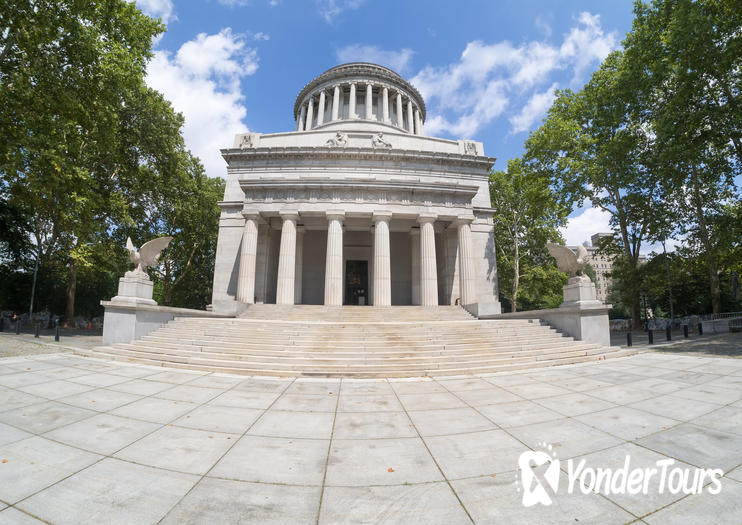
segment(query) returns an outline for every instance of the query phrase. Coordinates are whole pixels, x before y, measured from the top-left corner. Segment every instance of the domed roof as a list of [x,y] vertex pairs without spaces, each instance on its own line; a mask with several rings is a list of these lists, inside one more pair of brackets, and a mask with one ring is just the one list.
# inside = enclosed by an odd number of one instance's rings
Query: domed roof
[[423,97],[416,88],[397,73],[391,69],[377,64],[365,62],[352,62],[333,67],[324,72],[305,85],[296,98],[294,106],[294,117],[298,115],[301,106],[307,96],[324,84],[330,84],[334,81],[340,82],[345,81],[377,80],[388,83],[406,92],[415,102],[420,111],[422,121],[425,122],[426,109]]

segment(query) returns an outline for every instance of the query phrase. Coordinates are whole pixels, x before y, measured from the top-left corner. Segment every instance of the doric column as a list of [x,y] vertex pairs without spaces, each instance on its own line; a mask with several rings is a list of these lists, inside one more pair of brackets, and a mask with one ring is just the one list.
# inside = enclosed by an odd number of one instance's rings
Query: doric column
[[438,306],[438,291],[436,257],[434,223],[437,217],[435,215],[421,214],[418,219],[420,226],[420,286],[421,304],[424,306]]
[[303,273],[303,248],[305,228],[304,226],[297,226],[296,252],[295,279],[294,300],[294,304],[302,304]]
[[332,118],[333,121],[338,120],[340,104],[340,88],[339,84],[334,86],[333,95]]
[[305,130],[307,131],[312,129],[312,124],[314,107],[313,100],[310,96],[308,103],[308,107],[306,119]]
[[326,107],[326,97],[324,89],[320,92],[317,119],[317,126],[323,124],[324,120],[324,115]]
[[353,82],[350,83],[349,106],[349,119],[354,119],[359,117],[356,113],[356,104],[357,100],[356,89],[356,84]]
[[397,126],[403,129],[403,114],[402,95],[399,91],[396,94],[396,99],[397,121]]
[[242,303],[253,304],[255,299],[256,260],[258,236],[258,225],[259,213],[256,211],[245,211],[242,213],[245,220],[241,246],[237,293],[237,301]]
[[304,130],[305,122],[306,111],[306,107],[303,103],[300,111],[300,115],[297,122],[297,126],[296,131],[300,131]]
[[343,227],[344,211],[326,211],[328,222],[325,284],[324,305],[342,305],[343,299]]
[[276,300],[276,304],[294,304],[294,298],[296,246],[296,222],[299,215],[295,212],[282,212],[281,216],[283,220],[281,234],[279,253],[277,285]]
[[389,112],[389,105],[388,88],[383,86],[382,93],[382,110],[383,122],[387,123],[391,123]]
[[413,111],[412,104],[412,100],[408,99],[407,108],[407,118],[408,124],[407,131],[411,134],[415,133],[414,132]]
[[410,230],[411,248],[411,295],[412,305],[420,305],[420,229],[416,227]]
[[476,302],[475,282],[473,256],[473,249],[471,231],[471,225],[472,219],[467,217],[460,217],[456,222],[458,233],[459,276],[460,287],[461,305],[468,305]]
[[369,120],[373,118],[372,97],[372,91],[373,87],[371,83],[367,83],[366,88],[366,100],[365,104],[366,116],[365,118]]
[[414,111],[415,127],[415,134],[420,135],[422,135],[422,124],[421,115],[419,109],[416,108]]
[[374,240],[374,263],[373,284],[374,295],[373,306],[391,306],[391,282],[390,239],[389,224],[392,214],[390,211],[378,211],[373,213],[373,220],[375,225]]

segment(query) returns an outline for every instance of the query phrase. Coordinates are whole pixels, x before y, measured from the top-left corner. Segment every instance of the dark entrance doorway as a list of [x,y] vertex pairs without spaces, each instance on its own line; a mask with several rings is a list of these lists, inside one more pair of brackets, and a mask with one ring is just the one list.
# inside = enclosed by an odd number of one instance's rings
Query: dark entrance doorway
[[368,261],[364,260],[347,260],[345,271],[345,300],[344,304],[351,305],[369,305],[368,288]]

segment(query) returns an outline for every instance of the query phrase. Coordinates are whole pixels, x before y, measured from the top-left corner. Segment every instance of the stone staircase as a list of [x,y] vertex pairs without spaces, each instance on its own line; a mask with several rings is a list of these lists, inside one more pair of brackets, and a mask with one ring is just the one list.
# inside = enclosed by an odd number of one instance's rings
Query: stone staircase
[[563,364],[577,363],[631,355],[635,351],[610,348],[565,337],[537,320],[476,320],[460,307],[394,307],[390,308],[256,305],[250,308],[239,318],[177,318],[139,340],[129,343],[96,348],[90,355],[147,364],[209,371],[256,375],[301,376],[386,377],[440,376],[497,372]]

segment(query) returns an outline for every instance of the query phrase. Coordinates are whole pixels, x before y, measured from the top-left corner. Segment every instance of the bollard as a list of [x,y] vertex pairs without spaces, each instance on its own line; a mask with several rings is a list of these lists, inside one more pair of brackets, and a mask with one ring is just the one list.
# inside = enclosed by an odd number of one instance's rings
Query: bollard
[[671,341],[672,337],[671,332],[671,328],[669,324],[666,328],[666,339],[667,341]]
[[648,344],[650,344],[650,345],[654,343],[654,338],[653,331],[651,330],[649,331],[648,332]]
[[37,322],[34,327],[34,336],[35,338],[39,338],[40,336],[40,324],[41,323]]
[[59,342],[60,338],[60,328],[59,324],[56,324],[55,331],[55,341],[58,342]]
[[18,320],[16,322],[15,332],[17,335],[20,334],[21,330],[21,322],[22,321]]
[[4,318],[0,317],[0,332],[3,332],[4,330]]
[[699,322],[698,327],[698,335],[703,335],[703,327],[702,323]]
[[627,332],[627,346],[630,347],[631,347],[633,343],[632,338],[632,334],[631,332]]
[[683,330],[684,338],[689,338],[689,328],[687,324],[684,324],[683,326]]

